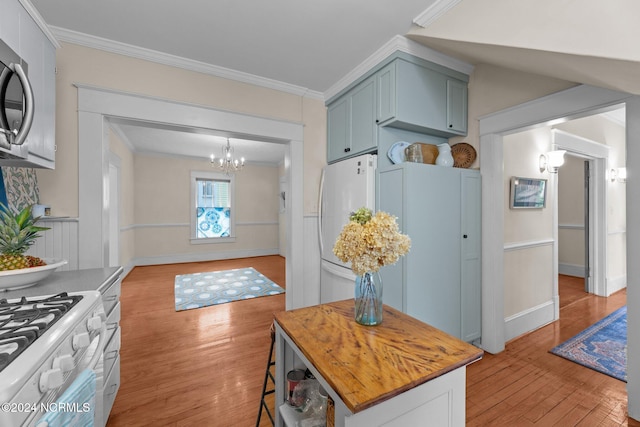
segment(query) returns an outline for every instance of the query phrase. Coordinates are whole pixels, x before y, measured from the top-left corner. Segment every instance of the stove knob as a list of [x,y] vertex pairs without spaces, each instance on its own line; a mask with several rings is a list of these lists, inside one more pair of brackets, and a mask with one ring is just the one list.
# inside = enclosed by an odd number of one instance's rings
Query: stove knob
[[48,391],[59,387],[63,385],[64,381],[63,374],[60,369],[51,369],[43,372],[40,377],[39,385],[40,391],[44,393]]
[[87,327],[90,332],[92,332],[98,330],[102,328],[102,320],[100,316],[96,316],[89,318],[87,321]]
[[73,336],[72,342],[72,346],[75,351],[79,350],[80,349],[88,347],[90,344],[90,338],[88,333],[84,332]]
[[75,366],[73,357],[68,354],[54,358],[52,366],[55,369],[59,369],[65,373],[69,371],[73,370],[74,366]]

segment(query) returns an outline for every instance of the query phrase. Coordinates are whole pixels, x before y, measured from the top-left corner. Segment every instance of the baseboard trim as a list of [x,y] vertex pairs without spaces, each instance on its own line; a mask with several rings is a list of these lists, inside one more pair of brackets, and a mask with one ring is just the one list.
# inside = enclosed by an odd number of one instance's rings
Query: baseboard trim
[[226,252],[193,253],[185,254],[177,254],[165,256],[151,257],[142,257],[133,259],[130,264],[134,266],[142,266],[168,264],[197,262],[241,258],[274,255],[279,255],[279,248],[272,248],[270,249],[261,249]]
[[124,266],[123,267],[123,272],[121,276],[122,279],[124,280],[128,275],[135,267],[135,265],[131,262]]
[[532,308],[516,314],[505,319],[505,341],[511,340],[524,334],[535,330],[555,320],[554,316],[555,310],[553,299]]
[[582,265],[578,265],[558,263],[558,270],[559,274],[583,278],[585,277],[585,267]]

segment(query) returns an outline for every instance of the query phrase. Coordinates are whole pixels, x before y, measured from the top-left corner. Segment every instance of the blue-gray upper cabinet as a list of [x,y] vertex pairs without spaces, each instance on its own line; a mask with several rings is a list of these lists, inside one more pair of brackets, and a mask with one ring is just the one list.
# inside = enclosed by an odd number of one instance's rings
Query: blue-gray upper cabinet
[[409,61],[398,57],[378,71],[375,75],[377,83],[377,120],[380,125],[393,127],[445,137],[467,135],[467,85],[468,77],[460,73],[423,61]]
[[331,163],[349,157],[377,150],[376,98],[375,77],[370,77],[360,83],[347,93],[328,106],[328,145],[327,160]]
[[447,109],[447,130],[460,135],[467,135],[467,91],[468,93],[467,83],[462,81],[450,78],[447,78],[447,97],[446,101]]

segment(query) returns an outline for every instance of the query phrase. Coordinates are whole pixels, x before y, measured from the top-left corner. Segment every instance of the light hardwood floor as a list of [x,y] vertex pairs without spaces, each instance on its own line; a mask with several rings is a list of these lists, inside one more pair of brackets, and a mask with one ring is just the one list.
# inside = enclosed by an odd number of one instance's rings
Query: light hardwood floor
[[560,320],[507,343],[505,351],[496,355],[486,354],[481,361],[469,366],[467,372],[467,426],[601,426],[640,426],[638,422],[627,418],[627,406],[626,383],[571,362],[548,352],[552,348],[570,338],[615,310],[626,304],[626,289],[606,298],[598,297],[584,293],[582,279],[560,276],[559,284],[560,304]]
[[255,426],[271,338],[269,332],[274,313],[285,309],[285,294],[177,312],[174,305],[174,280],[176,275],[248,267],[253,267],[281,286],[285,287],[285,263],[283,257],[274,256],[233,260],[141,267],[137,267],[123,280],[121,302],[122,310],[121,385],[107,426]]
[[[270,342],[269,330],[274,313],[285,308],[284,294],[175,313],[173,288],[175,275],[252,266],[285,288],[285,262],[279,255],[244,259],[143,267],[136,267],[122,283],[122,313],[121,386],[108,423],[108,427],[127,426],[254,426],[256,421]],[[624,383],[550,354],[548,350],[626,303],[626,293],[622,291],[607,299],[584,294],[575,283],[561,287],[561,320],[508,343],[505,351],[497,355],[486,354],[482,360],[469,366],[467,378],[467,424],[503,426],[533,425],[544,426],[640,425],[626,417],[627,398]],[[263,412],[261,426],[271,425]]]

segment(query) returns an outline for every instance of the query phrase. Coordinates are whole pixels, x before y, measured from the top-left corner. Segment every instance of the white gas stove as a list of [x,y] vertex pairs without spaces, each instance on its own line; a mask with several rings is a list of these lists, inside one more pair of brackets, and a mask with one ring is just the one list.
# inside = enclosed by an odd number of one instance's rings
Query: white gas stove
[[[0,298],[0,426],[45,426],[49,424],[36,424],[45,413],[60,411],[93,411],[94,426],[102,426],[102,378],[103,350],[105,338],[105,316],[100,293],[96,291],[88,291],[8,300]],[[96,388],[95,401],[92,408],[69,402],[57,403],[59,399],[81,374],[88,369],[96,374]]]

